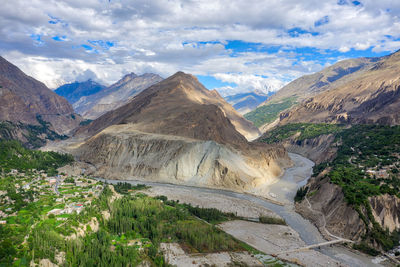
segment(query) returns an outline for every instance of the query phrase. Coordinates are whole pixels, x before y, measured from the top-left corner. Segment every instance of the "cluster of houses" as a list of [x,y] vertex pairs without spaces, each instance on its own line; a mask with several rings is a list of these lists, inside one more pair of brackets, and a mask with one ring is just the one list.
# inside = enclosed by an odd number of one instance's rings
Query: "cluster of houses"
[[78,214],[80,214],[84,208],[84,204],[80,203],[72,203],[63,209],[54,209],[48,212],[48,215],[52,214],[56,215],[67,214],[71,214],[75,212]]
[[[15,187],[18,194],[21,190],[32,190],[37,193],[34,196],[34,202],[39,200],[39,195],[45,195],[54,192],[60,195],[56,200],[57,203],[66,203],[65,208],[61,209],[54,209],[48,212],[48,215],[52,214],[56,215],[77,213],[80,214],[85,207],[85,205],[90,205],[92,197],[98,197],[103,189],[103,186],[98,184],[94,181],[81,176],[73,178],[73,183],[65,180],[69,177],[65,175],[58,175],[54,177],[48,177],[47,174],[42,171],[33,170],[33,175],[29,175],[29,179],[24,179],[19,183],[15,183]],[[7,191],[3,190],[0,190],[0,205],[4,207],[8,205],[12,205],[14,201],[7,196]],[[0,210],[0,224],[5,224],[8,222],[3,219],[17,214],[12,214],[12,208],[8,208]],[[11,170],[11,175],[22,178],[28,178],[25,173],[21,173],[16,170]],[[65,189],[71,188],[76,192],[66,193],[58,192],[58,189],[65,192]],[[83,196],[82,203],[76,203],[79,196]],[[75,188],[82,188],[76,191]],[[27,199],[23,201],[32,201]],[[68,203],[72,201],[75,203]]]
[[389,178],[389,175],[386,169],[375,170],[369,169],[366,171],[366,175],[367,174],[372,177],[381,178]]

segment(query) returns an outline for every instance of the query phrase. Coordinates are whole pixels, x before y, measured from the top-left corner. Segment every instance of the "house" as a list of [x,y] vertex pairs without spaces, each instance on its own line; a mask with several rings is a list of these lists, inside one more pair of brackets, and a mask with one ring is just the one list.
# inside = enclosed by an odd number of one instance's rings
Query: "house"
[[22,188],[25,190],[29,190],[30,189],[30,185],[29,184],[25,184]]
[[366,173],[370,176],[374,176],[378,178],[388,178],[389,176],[389,175],[385,169],[381,169],[383,170],[374,171],[376,170],[367,170]]
[[389,175],[386,170],[378,170],[376,176],[379,178],[388,178],[389,176]]
[[46,214],[51,215],[49,214],[59,215],[64,213],[64,210],[62,209],[54,209],[50,211]]

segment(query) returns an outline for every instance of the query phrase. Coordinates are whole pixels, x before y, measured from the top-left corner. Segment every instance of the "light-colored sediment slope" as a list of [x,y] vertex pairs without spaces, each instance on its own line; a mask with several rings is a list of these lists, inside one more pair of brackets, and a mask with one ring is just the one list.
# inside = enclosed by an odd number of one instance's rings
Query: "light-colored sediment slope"
[[224,145],[211,140],[206,141],[175,136],[140,132],[133,129],[131,124],[115,125],[109,127],[80,145],[70,150],[79,160],[90,164],[95,167],[90,174],[113,179],[134,179],[219,188],[262,195],[270,184],[276,181],[283,172],[283,166],[288,166],[290,162],[284,148],[266,148],[262,150],[256,148],[252,151],[241,151],[228,145]]

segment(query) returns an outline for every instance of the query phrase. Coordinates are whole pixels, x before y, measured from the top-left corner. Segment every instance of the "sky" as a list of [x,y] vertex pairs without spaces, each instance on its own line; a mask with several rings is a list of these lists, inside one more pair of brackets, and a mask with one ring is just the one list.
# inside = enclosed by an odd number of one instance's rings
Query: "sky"
[[149,72],[156,73],[165,78],[180,70],[195,75],[208,89],[217,89],[223,96],[253,90],[268,92],[277,90],[295,78],[318,71],[340,60],[356,57],[387,55],[400,49],[400,0],[362,0],[358,1],[340,0],[164,0],[17,0],[10,1],[3,0],[0,10],[0,54],[28,74],[41,81],[53,89],[65,83],[90,79],[109,85],[117,81],[124,75],[131,72],[138,74]]

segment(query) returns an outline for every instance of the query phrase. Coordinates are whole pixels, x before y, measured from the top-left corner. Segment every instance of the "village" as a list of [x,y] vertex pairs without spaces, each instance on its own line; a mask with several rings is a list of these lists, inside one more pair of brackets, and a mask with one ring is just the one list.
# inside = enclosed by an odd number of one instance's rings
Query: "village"
[[[61,215],[80,214],[84,208],[90,205],[93,199],[99,196],[103,188],[100,182],[81,175],[74,177],[68,176],[62,173],[54,176],[49,176],[43,171],[39,171],[34,169],[26,173],[20,172],[14,169],[5,178],[0,180],[0,224],[14,223],[19,214],[21,206],[26,206],[30,203],[37,203],[48,202],[41,207],[46,212],[40,215],[55,216]],[[59,220],[67,220],[66,216],[57,218]],[[7,181],[13,180],[12,185]]]

